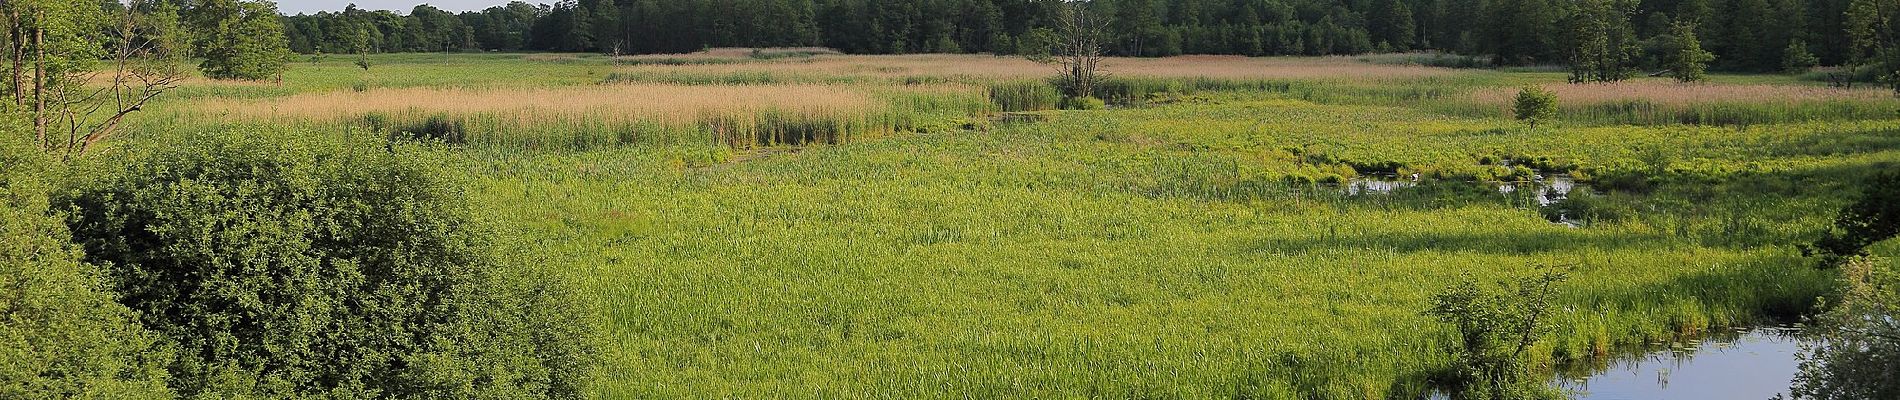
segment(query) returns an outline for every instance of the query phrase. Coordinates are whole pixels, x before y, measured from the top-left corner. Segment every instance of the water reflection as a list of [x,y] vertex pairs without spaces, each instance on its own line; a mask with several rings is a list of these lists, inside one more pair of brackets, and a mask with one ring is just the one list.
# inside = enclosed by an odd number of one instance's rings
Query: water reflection
[[1731,332],[1699,342],[1651,345],[1657,348],[1638,356],[1624,358],[1566,373],[1555,383],[1573,394],[1572,398],[1580,400],[1717,399],[1766,399],[1785,394],[1797,371],[1796,354],[1805,338],[1797,328],[1783,326]]
[[1499,192],[1508,196],[1518,194],[1520,188],[1525,190],[1524,194],[1533,198],[1538,206],[1548,206],[1556,202],[1566,199],[1569,194],[1578,187],[1573,178],[1566,176],[1559,176],[1547,177],[1539,176],[1530,181],[1518,182],[1505,182],[1498,185]]
[[[1527,208],[1544,208],[1553,206],[1567,199],[1572,192],[1589,190],[1587,185],[1578,184],[1571,176],[1559,175],[1546,177],[1541,175],[1529,180],[1513,182],[1437,181],[1422,181],[1417,174],[1404,176],[1389,175],[1372,175],[1355,178],[1339,187],[1347,196],[1388,195],[1426,185],[1467,185],[1479,190],[1483,187],[1494,189],[1496,194],[1503,196],[1512,206]],[[1560,212],[1552,217],[1551,221],[1572,227],[1583,225]]]

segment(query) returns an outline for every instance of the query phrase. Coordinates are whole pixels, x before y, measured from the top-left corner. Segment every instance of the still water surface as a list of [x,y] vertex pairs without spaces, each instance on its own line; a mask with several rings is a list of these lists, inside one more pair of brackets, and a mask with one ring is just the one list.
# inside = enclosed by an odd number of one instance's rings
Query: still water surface
[[1737,332],[1703,341],[1670,346],[1635,357],[1621,359],[1595,369],[1595,374],[1585,377],[1560,378],[1558,385],[1572,393],[1572,398],[1580,400],[1748,399],[1768,399],[1778,395],[1785,395],[1797,371],[1796,355],[1805,337],[1792,327],[1769,327]]

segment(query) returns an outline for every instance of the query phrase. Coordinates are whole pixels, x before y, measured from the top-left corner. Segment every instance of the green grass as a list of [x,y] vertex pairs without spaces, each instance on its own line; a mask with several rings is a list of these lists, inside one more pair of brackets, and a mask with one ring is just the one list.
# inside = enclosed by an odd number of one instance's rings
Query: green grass
[[[1348,399],[1404,397],[1428,391],[1427,379],[1450,364],[1451,330],[1421,315],[1430,294],[1460,279],[1505,280],[1541,263],[1575,268],[1562,290],[1558,332],[1538,346],[1538,358],[1552,362],[1585,358],[1624,345],[1794,316],[1832,289],[1831,276],[1811,270],[1795,248],[1827,225],[1861,174],[1900,162],[1900,117],[1841,113],[1823,123],[1773,116],[1745,125],[1690,125],[1618,115],[1582,117],[1530,130],[1497,114],[1445,109],[1448,99],[1478,88],[1548,81],[1549,75],[1474,71],[1393,85],[1329,81],[1122,80],[1108,88],[1121,108],[1051,113],[1046,122],[989,124],[990,111],[1043,106],[988,106],[983,98],[892,95],[879,97],[913,113],[913,128],[859,140],[767,141],[740,147],[702,141],[614,140],[614,129],[564,126],[555,134],[486,129],[495,140],[585,135],[593,146],[467,146],[443,150],[469,175],[471,200],[506,235],[502,243],[571,279],[605,321],[603,373],[592,390],[602,398],[921,398],[1220,397]],[[386,58],[372,72],[390,85],[587,85],[606,81],[601,59],[533,63],[508,55],[417,55]],[[1503,159],[1605,185],[1637,179],[1599,200],[1623,214],[1576,229],[1551,223],[1522,199],[1498,194],[1484,182],[1519,177]],[[349,61],[336,56],[314,68],[295,68],[285,88],[202,96],[264,96],[276,91],[350,90]],[[1427,185],[1385,196],[1347,196],[1326,183],[1392,172],[1423,174]],[[199,122],[145,120],[145,133],[197,129]]]

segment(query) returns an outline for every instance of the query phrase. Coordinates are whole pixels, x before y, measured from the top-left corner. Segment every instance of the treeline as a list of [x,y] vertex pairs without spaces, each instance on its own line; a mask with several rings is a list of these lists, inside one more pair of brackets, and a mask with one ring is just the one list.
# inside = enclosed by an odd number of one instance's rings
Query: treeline
[[[1717,69],[1772,72],[1783,68],[1795,46],[1819,63],[1832,65],[1852,61],[1848,14],[1855,3],[1880,3],[1888,0],[1583,0],[1095,0],[1087,6],[1112,20],[1112,54],[1127,56],[1165,56],[1183,54],[1293,55],[1353,54],[1380,51],[1434,50],[1496,56],[1500,64],[1566,63],[1577,44],[1570,30],[1607,10],[1643,46],[1666,46],[1674,24],[1692,23],[1705,48],[1717,55]],[[688,52],[711,47],[823,46],[857,54],[989,52],[1003,54],[1017,53],[1044,38],[1063,0],[569,0],[541,5],[516,2],[476,12],[452,13],[422,4],[405,14],[356,8],[288,17],[290,48],[303,53],[405,52],[470,50],[653,53]]]

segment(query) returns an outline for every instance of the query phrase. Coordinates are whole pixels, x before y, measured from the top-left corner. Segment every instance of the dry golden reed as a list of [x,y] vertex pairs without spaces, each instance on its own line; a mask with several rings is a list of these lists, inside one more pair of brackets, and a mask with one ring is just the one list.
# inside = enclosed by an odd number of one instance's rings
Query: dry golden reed
[[[807,59],[704,65],[641,65],[622,68],[621,72],[665,74],[699,74],[703,75],[761,73],[807,76],[891,78],[922,77],[964,77],[1018,79],[1050,76],[1056,73],[1054,67],[1017,57],[931,54],[933,55],[837,56],[823,55]],[[1107,61],[1107,69],[1116,76],[1135,77],[1243,79],[1356,79],[1417,78],[1457,74],[1455,70],[1417,66],[1368,64],[1346,57],[1280,58],[1253,58],[1234,56],[1180,56],[1164,58],[1115,58]],[[689,57],[719,58],[708,54],[694,54]]]
[[[1654,79],[1605,84],[1547,84],[1543,87],[1556,93],[1560,103],[1580,105],[1635,101],[1643,101],[1660,105],[1686,105],[1716,103],[1772,103],[1783,104],[1841,100],[1876,100],[1891,99],[1891,92],[1875,89],[1862,89],[1848,90],[1815,86],[1752,84],[1744,85],[1684,84],[1666,80]],[[1471,100],[1484,104],[1503,105],[1511,103],[1517,94],[1516,87],[1476,92],[1471,95]]]
[[746,113],[768,110],[816,114],[853,113],[882,109],[884,105],[866,92],[845,87],[820,85],[700,86],[656,84],[629,84],[535,89],[410,88],[310,93],[271,99],[214,99],[202,101],[190,108],[203,113],[242,120],[322,120],[357,117],[372,113],[474,115],[585,115],[622,121],[640,120],[679,121],[695,119],[707,114]]

